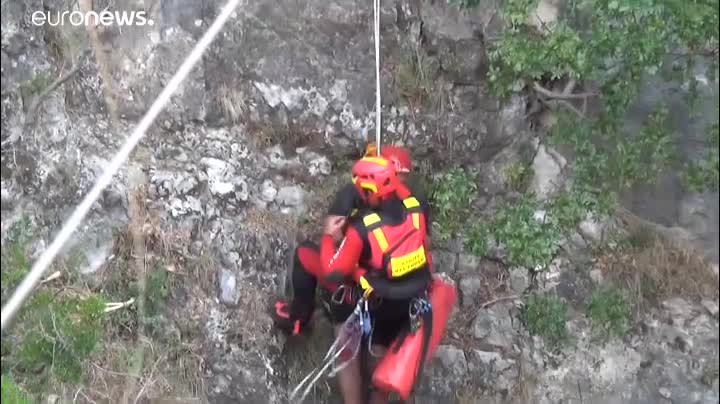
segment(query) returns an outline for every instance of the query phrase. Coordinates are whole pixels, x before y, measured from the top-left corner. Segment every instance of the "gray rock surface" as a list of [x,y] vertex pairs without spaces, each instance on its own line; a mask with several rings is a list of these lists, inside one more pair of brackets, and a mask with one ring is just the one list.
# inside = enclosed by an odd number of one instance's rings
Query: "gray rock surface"
[[237,304],[240,296],[237,283],[237,278],[233,272],[224,268],[219,268],[219,279],[221,294],[220,298],[223,303],[230,306],[233,306]]
[[514,305],[507,303],[499,303],[487,309],[480,309],[477,314],[473,323],[473,336],[493,346],[500,347],[510,347],[513,343],[515,332],[513,325],[512,313]]
[[533,177],[530,186],[530,190],[536,194],[538,198],[542,200],[546,198],[562,188],[564,181],[562,174],[563,169],[567,163],[563,157],[558,153],[544,145],[540,145],[531,166],[532,167]]

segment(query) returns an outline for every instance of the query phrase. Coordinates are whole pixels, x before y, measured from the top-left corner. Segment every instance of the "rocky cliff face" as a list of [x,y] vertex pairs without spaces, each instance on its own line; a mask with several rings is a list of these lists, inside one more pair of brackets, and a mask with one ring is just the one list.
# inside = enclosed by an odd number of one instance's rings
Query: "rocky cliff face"
[[[140,186],[147,211],[161,230],[165,253],[177,258],[173,267],[182,281],[172,296],[171,324],[188,320],[201,325],[204,389],[200,395],[211,402],[282,402],[294,382],[315,364],[311,356],[296,355],[275,332],[264,311],[271,295],[282,292],[292,250],[298,239],[311,235],[334,187],[344,180],[342,162],[362,149],[363,129],[374,131],[374,64],[372,36],[372,4],[345,0],[301,2],[260,1],[243,4],[144,139],[127,168],[119,174],[67,249],[83,251],[82,271],[92,273],[112,258],[115,228],[128,226],[131,201]],[[65,8],[63,1],[3,2],[2,11],[2,190],[3,234],[21,214],[30,215],[42,236],[33,249],[39,251],[86,192],[132,128],[212,20],[223,2],[182,0],[114,2],[115,10],[148,10],[154,25],[103,29],[94,45],[86,40],[82,28],[34,26],[29,18],[34,10]],[[517,321],[517,306],[512,299],[478,307],[504,290],[507,296],[524,292],[532,282],[524,272],[508,270],[463,253],[440,250],[436,259],[457,282],[463,302],[455,311],[448,334],[426,374],[416,402],[658,403],[710,403],[718,401],[717,373],[704,376],[718,361],[718,302],[706,301],[702,305],[674,298],[642,318],[641,325],[624,340],[597,345],[583,314],[574,311],[568,324],[578,338],[575,347],[553,355]],[[526,103],[520,94],[504,105],[489,96],[482,79],[487,68],[484,41],[499,28],[492,6],[464,15],[446,4],[401,0],[383,3],[381,20],[384,141],[409,144],[424,171],[439,170],[453,161],[480,173],[484,209],[506,193],[502,169],[534,155],[537,176],[532,185],[540,190],[561,172],[562,157],[538,144],[524,118]],[[566,261],[544,275],[545,286],[578,301],[596,280]],[[294,349],[324,351],[330,343],[320,320],[315,346]],[[42,90],[70,71],[68,79],[45,95]],[[330,400],[327,389],[318,389],[316,401]],[[201,257],[208,258],[211,265],[190,264]]]

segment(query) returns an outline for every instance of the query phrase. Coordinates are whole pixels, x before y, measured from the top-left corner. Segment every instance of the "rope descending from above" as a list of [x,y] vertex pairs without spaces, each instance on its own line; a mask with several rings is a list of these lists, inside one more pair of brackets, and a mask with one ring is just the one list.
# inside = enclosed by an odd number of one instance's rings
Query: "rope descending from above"
[[380,0],[374,0],[374,28],[375,50],[376,84],[376,146],[377,156],[381,156],[381,97],[380,74]]
[[[325,374],[329,377],[333,377],[346,367],[358,355],[363,337],[370,327],[370,318],[367,312],[367,303],[362,297],[358,301],[351,315],[345,320],[336,338],[323,359],[323,363],[314,369],[293,389],[289,395],[289,401],[303,402],[319,379]],[[299,398],[297,397],[302,388],[302,393]],[[341,359],[340,364],[336,363],[337,359]]]

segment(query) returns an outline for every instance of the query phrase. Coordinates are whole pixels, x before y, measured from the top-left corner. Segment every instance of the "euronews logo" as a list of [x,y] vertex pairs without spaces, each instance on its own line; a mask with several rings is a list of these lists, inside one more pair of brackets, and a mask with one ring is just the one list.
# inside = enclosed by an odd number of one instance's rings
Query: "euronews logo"
[[99,12],[91,11],[85,12],[64,10],[66,11],[34,11],[31,17],[31,22],[38,27],[47,24],[51,26],[60,26],[68,24],[74,26],[81,26],[96,25],[110,26],[114,25],[123,26],[150,26],[154,25],[154,21],[147,17],[146,11],[112,11],[106,10]]

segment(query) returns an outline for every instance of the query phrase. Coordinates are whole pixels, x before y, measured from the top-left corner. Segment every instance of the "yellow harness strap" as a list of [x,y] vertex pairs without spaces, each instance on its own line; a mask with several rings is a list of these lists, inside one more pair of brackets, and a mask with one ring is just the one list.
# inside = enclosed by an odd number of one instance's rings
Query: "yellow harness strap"
[[363,222],[367,229],[368,228],[375,227],[372,232],[376,239],[380,248],[383,253],[387,250],[389,246],[386,238],[381,228],[379,227],[381,220],[380,215],[373,213],[368,215],[363,218]]
[[[397,278],[415,270],[426,263],[424,246],[421,245],[418,249],[403,256],[391,258],[390,264],[392,268],[392,277]],[[368,231],[372,232],[383,255],[389,247],[386,237],[381,228],[382,220],[380,216],[376,213],[372,213],[363,217],[363,223]],[[409,197],[402,201],[407,211],[411,216],[413,225],[418,231],[420,228],[420,217],[421,207],[419,201],[414,197]]]
[[418,231],[420,228],[420,219],[419,215],[420,205],[419,201],[414,197],[410,197],[403,200],[405,208],[412,212],[411,214],[413,225]]

